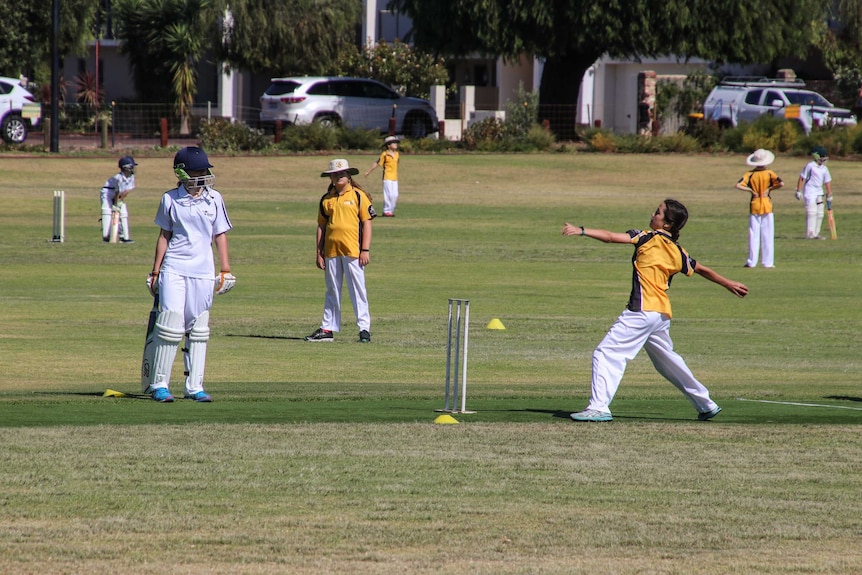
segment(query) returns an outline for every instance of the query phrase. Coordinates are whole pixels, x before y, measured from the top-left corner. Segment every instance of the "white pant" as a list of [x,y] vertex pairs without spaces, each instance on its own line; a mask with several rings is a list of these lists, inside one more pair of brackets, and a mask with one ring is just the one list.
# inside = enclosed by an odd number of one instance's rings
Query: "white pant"
[[359,330],[365,330],[370,332],[371,323],[365,282],[364,269],[359,263],[359,259],[345,256],[332,257],[325,260],[326,298],[321,328],[338,333],[341,327],[341,292],[344,278],[347,282],[348,292],[350,296]]
[[824,214],[824,197],[822,195],[810,198],[805,198],[806,226],[806,238],[811,239],[817,238],[820,234],[822,222]]
[[758,258],[762,255],[761,260],[763,267],[774,267],[774,213],[759,215],[750,214],[749,227],[749,254],[746,262],[746,266],[753,267],[757,266]]
[[398,180],[383,180],[384,209],[384,213],[394,214],[398,198]]
[[673,344],[669,335],[670,319],[657,312],[635,312],[624,310],[593,353],[591,397],[587,409],[609,412],[609,406],[620,384],[628,361],[633,360],[641,349],[645,348],[655,368],[687,397],[699,413],[711,411],[718,405],[710,399],[708,389],[695,378],[682,357],[673,350]]
[[[103,239],[108,239],[110,232],[110,227],[112,216],[112,205],[107,198],[101,198],[101,221],[102,235]],[[119,207],[120,209],[120,217],[119,234],[122,239],[127,240],[131,239],[128,224],[128,212],[125,202],[121,202]]]

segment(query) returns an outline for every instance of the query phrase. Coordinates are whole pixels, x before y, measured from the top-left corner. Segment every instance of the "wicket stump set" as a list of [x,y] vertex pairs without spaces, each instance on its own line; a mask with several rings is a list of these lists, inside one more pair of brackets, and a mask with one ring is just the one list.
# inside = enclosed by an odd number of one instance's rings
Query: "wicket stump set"
[[[469,300],[449,298],[448,303],[447,364],[446,369],[445,396],[445,407],[441,411],[456,413],[475,413],[466,409],[467,364],[469,333]],[[460,392],[460,409],[458,408],[459,390]],[[453,327],[454,329],[454,347],[453,344]],[[456,312],[453,317],[453,306]],[[462,328],[462,315],[463,317],[463,331]],[[460,369],[460,382],[459,379],[459,367]]]
[[65,192],[61,190],[55,190],[53,198],[53,235],[52,242],[64,242],[65,238]]

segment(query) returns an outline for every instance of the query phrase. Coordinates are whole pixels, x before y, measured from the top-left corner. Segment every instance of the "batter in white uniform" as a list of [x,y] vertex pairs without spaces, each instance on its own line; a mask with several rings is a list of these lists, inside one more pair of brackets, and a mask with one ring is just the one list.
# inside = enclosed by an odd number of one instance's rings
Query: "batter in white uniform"
[[117,162],[121,171],[106,181],[100,192],[101,214],[101,228],[103,241],[108,243],[113,210],[118,210],[120,214],[120,241],[124,243],[133,243],[129,233],[128,214],[125,198],[131,190],[135,188],[135,168],[137,164],[132,156],[124,156]]
[[[826,163],[829,158],[826,149],[821,146],[816,146],[812,152],[813,160],[804,167],[797,182],[796,199],[803,199],[806,213],[806,239],[824,239],[820,234],[824,211],[824,202],[832,202],[831,175]],[[826,196],[824,200],[824,189]]]
[[[164,193],[154,222],[161,228],[156,247],[153,269],[147,280],[150,291],[159,295],[161,309],[155,327],[155,347],[150,388],[154,400],[161,402],[175,401],[169,389],[172,368],[178,345],[185,335],[184,361],[185,367],[185,398],[200,402],[209,402],[213,399],[205,392],[203,384],[207,345],[210,333],[208,325],[214,290],[216,294],[226,293],[235,285],[236,279],[230,272],[227,233],[232,228],[221,194],[211,187],[214,179],[206,153],[198,147],[187,147],[177,153],[174,160],[174,171],[179,181],[177,188]],[[218,252],[221,272],[214,277],[213,242]]]

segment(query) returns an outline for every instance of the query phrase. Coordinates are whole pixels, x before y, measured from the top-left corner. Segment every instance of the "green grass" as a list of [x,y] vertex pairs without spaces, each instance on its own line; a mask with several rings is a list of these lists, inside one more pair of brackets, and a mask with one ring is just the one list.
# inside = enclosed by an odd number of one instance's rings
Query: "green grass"
[[[653,573],[849,573],[862,571],[858,495],[862,482],[858,285],[862,224],[862,164],[832,161],[839,241],[803,241],[803,208],[791,197],[802,160],[780,157],[773,166],[789,185],[776,193],[776,269],[742,269],[747,249],[747,199],[732,187],[745,169],[743,156],[489,155],[403,156],[397,218],[376,220],[367,277],[374,343],[359,345],[348,299],[343,331],[332,345],[301,342],[319,324],[325,288],[313,252],[316,204],[326,182],[318,176],[330,157],[212,157],[235,229],[230,234],[232,269],[239,281],[213,308],[206,384],[216,401],[207,405],[181,401],[166,406],[137,397],[140,357],[151,300],[144,285],[158,232],[152,222],[160,194],[172,184],[169,155],[138,152],[138,188],[128,200],[134,245],[104,245],[99,238],[98,188],[114,170],[114,158],[0,158],[0,259],[3,263],[0,332],[0,573],[480,573],[484,574]],[[575,424],[567,416],[587,403],[591,352],[626,303],[631,271],[630,248],[559,235],[564,221],[619,231],[647,226],[653,209],[666,197],[680,199],[692,214],[680,241],[697,260],[751,287],[743,301],[699,277],[674,279],[672,336],[678,349],[724,410],[713,422],[700,423],[688,402],[656,373],[643,353],[631,363],[613,405],[615,421],[607,425]],[[451,296],[471,299],[467,408],[477,413],[456,416],[461,426],[433,425],[443,401],[447,301]],[[67,242],[50,243],[53,189],[67,193]],[[380,205],[379,178],[361,179]],[[354,155],[347,158],[362,170],[374,157]],[[183,393],[179,360],[171,389]],[[484,329],[496,317],[507,329]],[[108,388],[131,397],[101,397]]]

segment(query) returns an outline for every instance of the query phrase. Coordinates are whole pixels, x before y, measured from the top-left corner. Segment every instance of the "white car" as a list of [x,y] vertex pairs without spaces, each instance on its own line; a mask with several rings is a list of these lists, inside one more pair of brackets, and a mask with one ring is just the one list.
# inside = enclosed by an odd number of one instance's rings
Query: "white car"
[[704,104],[704,115],[706,119],[714,121],[723,126],[734,127],[741,122],[752,122],[761,115],[768,114],[799,122],[806,135],[815,127],[838,125],[850,126],[856,125],[857,119],[849,109],[838,108],[816,92],[805,89],[805,83],[800,80],[769,79],[762,77],[727,77],[711,91]]
[[288,77],[284,78],[273,78],[269,87],[261,97],[260,121],[265,125],[280,120],[287,124],[308,124],[316,122],[326,125],[339,125],[349,128],[376,130],[382,133],[388,132],[391,118],[395,118],[395,132],[418,139],[439,130],[439,123],[434,109],[428,101],[422,99],[402,96],[382,83],[371,79],[344,77]]
[[27,137],[28,128],[37,125],[41,118],[41,107],[36,101],[32,93],[28,91],[20,80],[14,78],[0,77],[0,136],[6,143],[23,143]]

